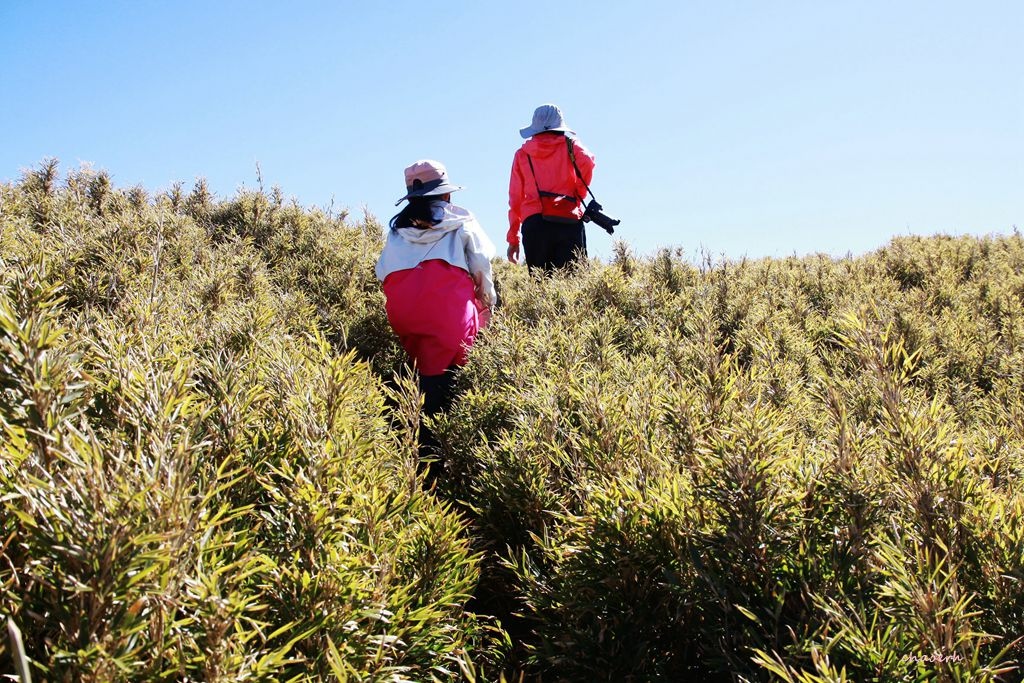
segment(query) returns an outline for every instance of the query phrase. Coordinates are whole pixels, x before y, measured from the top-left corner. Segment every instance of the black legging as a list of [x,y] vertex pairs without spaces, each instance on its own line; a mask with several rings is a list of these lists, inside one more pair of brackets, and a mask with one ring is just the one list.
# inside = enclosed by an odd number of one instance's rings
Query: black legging
[[[422,415],[432,417],[448,410],[454,401],[455,378],[456,366],[451,366],[440,375],[419,376],[419,387],[424,396]],[[420,463],[430,459],[425,480],[426,487],[431,487],[443,472],[444,464],[441,459],[440,444],[430,428],[421,423],[418,439]]]
[[583,221],[572,223],[562,223],[545,220],[541,214],[534,214],[523,221],[521,230],[525,261],[530,269],[541,269],[548,272],[565,266],[581,258],[586,258],[586,239]]
[[455,373],[458,367],[453,365],[446,369],[442,374],[429,376],[419,375],[419,387],[424,396],[423,413],[428,416],[434,416],[450,407],[454,398]]

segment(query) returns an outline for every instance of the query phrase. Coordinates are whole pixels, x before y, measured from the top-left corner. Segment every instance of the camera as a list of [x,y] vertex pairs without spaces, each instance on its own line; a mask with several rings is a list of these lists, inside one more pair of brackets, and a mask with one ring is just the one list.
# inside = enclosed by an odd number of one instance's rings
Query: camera
[[590,201],[587,206],[584,213],[583,220],[593,222],[602,228],[609,234],[614,234],[614,226],[619,225],[621,221],[608,216],[602,212],[602,206],[595,200]]

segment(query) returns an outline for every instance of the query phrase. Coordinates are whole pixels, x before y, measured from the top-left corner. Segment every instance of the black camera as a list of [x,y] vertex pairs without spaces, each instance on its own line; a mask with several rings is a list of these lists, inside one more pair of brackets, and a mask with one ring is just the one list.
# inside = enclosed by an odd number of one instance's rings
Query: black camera
[[593,222],[602,228],[609,234],[614,234],[614,226],[619,225],[621,221],[608,216],[602,212],[602,206],[595,200],[590,201],[587,206],[584,213],[583,220]]

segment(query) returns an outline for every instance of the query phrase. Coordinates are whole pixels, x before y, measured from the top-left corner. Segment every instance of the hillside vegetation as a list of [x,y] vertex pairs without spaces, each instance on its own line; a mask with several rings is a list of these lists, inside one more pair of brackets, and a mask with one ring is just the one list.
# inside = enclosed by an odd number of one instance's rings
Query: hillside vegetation
[[[541,280],[505,263],[496,270],[503,303],[471,354],[456,407],[436,424],[448,469],[435,491],[424,491],[416,465],[417,393],[390,328],[372,266],[382,245],[380,224],[298,207],[278,191],[240,190],[233,199],[214,199],[202,183],[152,196],[142,188],[116,189],[105,173],[82,169],[61,178],[53,161],[0,189],[0,612],[20,627],[36,679],[56,681],[410,680],[681,681],[1012,681],[1024,646],[1024,240],[1020,237],[901,237],[868,256],[689,262],[676,251],[638,259],[621,243],[612,262]],[[0,640],[0,674],[14,672],[14,649]]]

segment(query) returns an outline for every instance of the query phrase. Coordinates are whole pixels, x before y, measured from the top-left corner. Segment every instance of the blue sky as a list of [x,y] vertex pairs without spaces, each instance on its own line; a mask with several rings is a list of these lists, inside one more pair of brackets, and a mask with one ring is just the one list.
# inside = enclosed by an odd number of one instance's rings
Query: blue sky
[[[366,209],[385,222],[403,190],[402,168],[420,158],[439,159],[464,189],[455,200],[475,212],[501,251],[505,249],[508,171],[523,127],[539,103],[556,102],[598,161],[593,188],[608,211],[623,221],[616,233],[641,254],[676,245],[693,258],[701,249],[730,257],[824,253],[864,253],[900,234],[1008,233],[1024,222],[1024,4],[1016,0],[769,1],[492,3],[488,2],[116,2],[94,3],[0,1],[0,179],[13,180],[47,156],[59,157],[65,170],[86,161],[111,173],[116,184],[159,190],[203,176],[221,197],[255,183],[258,162],[267,186],[276,184],[303,204]],[[600,229],[587,229],[591,253],[607,257],[612,242]]]

